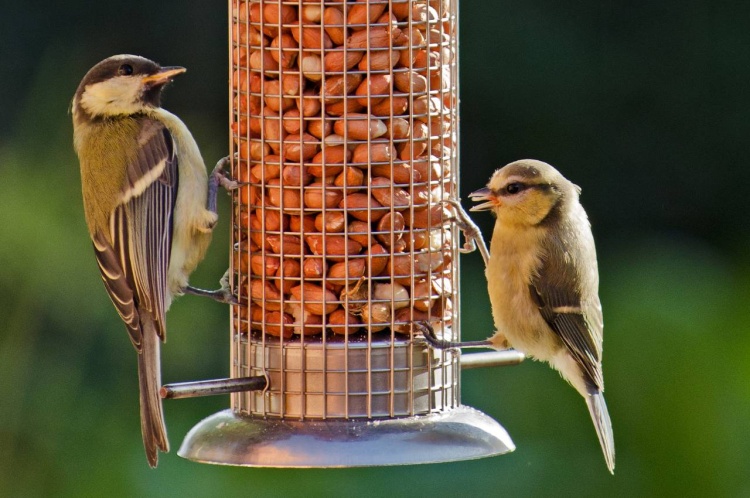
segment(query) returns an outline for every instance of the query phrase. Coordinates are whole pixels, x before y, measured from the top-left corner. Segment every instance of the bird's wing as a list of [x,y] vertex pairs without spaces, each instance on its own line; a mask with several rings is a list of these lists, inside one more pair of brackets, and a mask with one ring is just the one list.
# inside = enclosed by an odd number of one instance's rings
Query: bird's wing
[[165,294],[167,290],[167,275],[170,257],[172,232],[172,218],[178,183],[177,160],[172,136],[162,123],[142,117],[142,125],[134,147],[137,151],[128,163],[120,200],[110,218],[109,234],[94,233],[94,245],[103,280],[113,302],[128,329],[133,345],[139,350],[141,343],[139,317],[138,313],[149,312],[155,322],[158,335],[163,340],[165,336]]
[[536,302],[542,316],[552,329],[561,339],[583,371],[592,387],[603,390],[603,377],[601,368],[603,323],[601,306],[598,295],[598,280],[595,254],[590,260],[582,255],[562,250],[552,250],[547,252],[538,271],[532,279],[529,289],[532,299]]

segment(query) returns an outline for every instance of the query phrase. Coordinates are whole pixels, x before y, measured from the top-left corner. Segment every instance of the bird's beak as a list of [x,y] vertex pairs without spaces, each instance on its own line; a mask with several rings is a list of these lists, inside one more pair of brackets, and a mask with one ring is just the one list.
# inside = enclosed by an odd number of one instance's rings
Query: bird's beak
[[172,67],[164,67],[157,73],[142,78],[142,84],[154,86],[165,84],[172,80],[173,77],[186,72],[186,68],[177,66]]
[[487,201],[480,204],[476,205],[470,208],[470,211],[479,211],[488,210],[492,209],[500,204],[499,200],[493,193],[489,188],[486,187],[471,193],[469,197],[476,202],[483,201]]

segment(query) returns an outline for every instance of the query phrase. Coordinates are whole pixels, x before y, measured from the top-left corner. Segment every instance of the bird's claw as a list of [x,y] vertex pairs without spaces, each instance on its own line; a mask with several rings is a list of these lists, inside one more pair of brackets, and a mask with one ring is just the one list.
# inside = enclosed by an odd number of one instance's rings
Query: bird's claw
[[218,295],[217,301],[225,304],[234,305],[239,305],[240,303],[237,297],[228,289],[220,289]]
[[237,189],[241,184],[235,180],[231,179],[225,169],[231,162],[231,156],[226,156],[218,161],[211,174],[214,177],[217,184],[221,185],[225,190],[230,191]]
[[427,321],[415,321],[411,323],[420,331],[421,331],[424,338],[433,348],[442,350],[454,347],[451,342],[438,338],[432,325]]
[[185,293],[210,298],[220,303],[232,305],[239,305],[239,298],[233,294],[229,282],[229,277],[230,273],[228,269],[220,280],[221,287],[216,290],[209,290],[199,289],[188,285],[184,290]]
[[440,202],[452,206],[454,215],[448,220],[455,223],[464,234],[465,242],[462,248],[458,251],[462,253],[467,253],[474,252],[478,247],[486,265],[489,260],[489,253],[479,228],[471,219],[458,200],[452,199],[445,199]]
[[424,339],[433,349],[446,350],[455,349],[459,350],[463,348],[495,348],[490,340],[470,341],[450,341],[438,338],[431,323],[427,321],[412,321],[412,325],[421,331]]
[[238,296],[236,296],[232,293],[230,283],[230,269],[228,268],[223,276],[221,277],[220,282],[221,287],[220,291],[226,299],[224,302],[231,305],[238,305],[239,301]]

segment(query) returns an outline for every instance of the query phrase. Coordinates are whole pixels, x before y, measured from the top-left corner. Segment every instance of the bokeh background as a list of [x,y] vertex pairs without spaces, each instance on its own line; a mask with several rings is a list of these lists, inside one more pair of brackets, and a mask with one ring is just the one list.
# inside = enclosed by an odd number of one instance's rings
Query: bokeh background
[[[750,459],[750,259],[748,229],[750,73],[750,4],[741,2],[482,1],[461,3],[462,190],[465,194],[483,185],[495,168],[521,157],[548,160],[581,186],[598,245],[605,321],[605,378],[617,449],[616,476],[608,475],[583,401],[546,366],[530,362],[511,368],[465,372],[462,399],[498,419],[508,430],[519,448],[510,455],[462,463],[377,469],[311,470],[241,469],[194,464],[174,454],[184,435],[198,420],[228,406],[226,397],[165,402],[173,453],[161,456],[157,471],[146,466],[139,431],[135,357],[123,328],[104,291],[85,230],[68,104],[80,79],[90,66],[111,54],[129,52],[190,69],[166,93],[165,106],[182,117],[195,134],[209,165],[228,152],[226,2],[170,1],[1,1],[0,6],[0,445],[0,496],[458,496],[750,496],[747,463]],[[228,375],[228,315],[220,305],[187,296],[175,303],[169,316],[170,335],[163,362],[165,382],[210,378]],[[464,285],[464,337],[480,339],[493,331],[484,285]],[[211,288],[227,266],[227,224],[222,225],[208,258],[192,281]],[[480,257],[470,254],[463,263],[463,281],[482,281]],[[492,220],[483,213],[477,219],[487,234]]]

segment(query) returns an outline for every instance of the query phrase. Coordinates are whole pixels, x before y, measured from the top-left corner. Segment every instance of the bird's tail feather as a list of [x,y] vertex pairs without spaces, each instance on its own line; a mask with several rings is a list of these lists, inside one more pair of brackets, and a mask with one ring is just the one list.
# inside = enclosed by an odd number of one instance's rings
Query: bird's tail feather
[[156,467],[158,460],[158,450],[169,452],[169,445],[167,437],[162,408],[162,402],[159,392],[161,385],[160,350],[161,342],[154,322],[146,313],[142,313],[142,335],[141,350],[138,355],[138,367],[140,394],[140,409],[142,434],[144,446],[150,467]]
[[599,441],[603,452],[607,467],[612,474],[614,474],[615,460],[615,451],[612,426],[606,403],[604,398],[603,393],[597,391],[586,396],[587,405],[598,436]]

